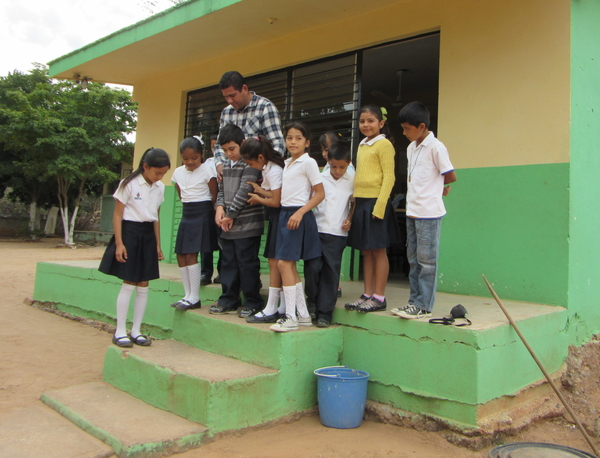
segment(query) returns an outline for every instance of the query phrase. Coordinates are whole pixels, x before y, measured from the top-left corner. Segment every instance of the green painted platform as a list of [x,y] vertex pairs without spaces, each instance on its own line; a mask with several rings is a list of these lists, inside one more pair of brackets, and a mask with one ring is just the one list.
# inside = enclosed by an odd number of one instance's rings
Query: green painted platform
[[[474,325],[467,327],[442,326],[421,321],[403,320],[386,311],[367,314],[345,311],[342,304],[360,295],[362,283],[342,282],[343,295],[334,313],[335,325],[325,329],[312,327],[285,334],[270,332],[268,325],[250,324],[234,315],[213,316],[207,308],[182,313],[168,306],[183,294],[176,265],[161,264],[161,279],[151,282],[145,331],[159,339],[150,347],[122,349],[109,345],[104,363],[104,380],[148,404],[206,426],[206,438],[222,432],[264,424],[312,409],[317,404],[314,368],[335,365],[345,365],[370,372],[368,401],[401,412],[422,414],[464,430],[488,430],[501,422],[508,426],[529,413],[525,405],[541,405],[548,392],[538,386],[543,376],[493,299],[438,293],[434,316],[446,316],[454,305],[463,303]],[[96,261],[38,263],[34,300],[52,302],[58,308],[71,314],[110,321],[114,319],[114,302],[120,286],[119,281],[96,271]],[[568,315],[563,307],[503,301],[550,374],[560,371],[568,351]],[[406,283],[388,283],[387,295],[390,308],[404,305],[409,297]],[[201,287],[202,302],[207,305],[215,301],[221,292],[218,284]]]

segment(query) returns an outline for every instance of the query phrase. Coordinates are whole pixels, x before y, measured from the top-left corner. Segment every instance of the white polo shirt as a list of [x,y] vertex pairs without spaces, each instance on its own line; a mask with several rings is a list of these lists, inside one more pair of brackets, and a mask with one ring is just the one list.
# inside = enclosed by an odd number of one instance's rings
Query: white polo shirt
[[347,219],[350,207],[349,200],[354,191],[354,170],[348,168],[343,176],[336,180],[331,176],[330,170],[323,171],[321,174],[325,193],[325,198],[319,205],[315,207],[314,212],[318,228],[318,232],[330,234],[338,236],[347,236],[347,232],[342,229],[343,222]]
[[185,166],[178,167],[174,172],[171,181],[179,186],[181,197],[181,203],[193,202],[212,201],[212,196],[208,184],[212,178],[216,178],[216,169],[207,163],[202,163],[200,166],[192,171],[187,170]]
[[282,176],[281,207],[301,207],[307,204],[310,199],[312,187],[323,182],[318,167],[317,162],[306,153],[294,161],[290,157],[285,161],[285,165]]
[[454,167],[450,161],[448,152],[445,146],[430,132],[418,147],[415,140],[407,147],[407,181],[406,216],[421,219],[435,219],[440,218],[446,214],[442,196],[444,184],[444,174],[453,171]]
[[274,190],[281,189],[282,185],[282,178],[283,168],[270,160],[265,166],[262,171],[263,180],[261,186],[264,190]]
[[151,222],[158,221],[158,211],[160,206],[164,200],[164,184],[159,181],[149,185],[141,174],[134,178],[124,187],[120,185],[113,195],[114,198],[125,205],[123,216],[123,220],[138,222]]

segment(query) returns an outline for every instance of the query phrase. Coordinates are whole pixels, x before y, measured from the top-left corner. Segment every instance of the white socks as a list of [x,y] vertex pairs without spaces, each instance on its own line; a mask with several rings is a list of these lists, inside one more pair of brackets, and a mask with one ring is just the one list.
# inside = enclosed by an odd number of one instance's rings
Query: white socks
[[136,296],[134,302],[134,312],[133,323],[131,333],[132,337],[137,337],[141,334],[140,330],[146,308],[148,295],[148,287],[141,287],[123,283],[119,294],[117,298],[117,328],[115,332],[115,338],[123,337],[127,336],[127,317],[130,300],[134,290],[136,290]]
[[123,283],[121,289],[117,298],[116,307],[116,314],[117,328],[115,333],[115,337],[123,337],[127,336],[127,331],[126,327],[127,323],[127,317],[129,305],[132,294],[136,287],[133,285]]
[[131,332],[131,336],[134,338],[138,337],[141,333],[140,329],[144,316],[147,303],[148,293],[148,287],[136,286],[136,296],[134,302],[134,314],[132,327]]
[[179,267],[179,269],[185,294],[184,298],[181,300],[189,300],[190,292],[190,277],[188,271],[188,267],[186,266],[184,267]]
[[277,308],[281,290],[281,288],[269,287],[269,291],[267,303],[262,313],[266,316],[275,314],[279,310]]
[[187,266],[187,269],[189,277],[189,292],[186,296],[188,301],[192,304],[196,304],[199,300],[199,295],[201,272],[201,266],[197,263],[192,265]]
[[283,286],[283,291],[285,298],[285,314],[294,321],[297,321],[296,314],[296,297],[297,295],[296,286]]
[[310,318],[310,315],[307,309],[305,296],[302,282],[300,282],[295,285],[296,291],[296,307],[298,315],[303,318]]
[[279,306],[277,310],[277,311],[281,316],[285,316],[286,310],[285,294],[284,293],[282,289],[279,294]]

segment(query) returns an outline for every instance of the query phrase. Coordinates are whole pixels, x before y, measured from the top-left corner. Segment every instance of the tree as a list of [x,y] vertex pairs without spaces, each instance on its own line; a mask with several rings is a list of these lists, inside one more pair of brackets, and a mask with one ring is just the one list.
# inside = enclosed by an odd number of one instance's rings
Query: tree
[[[54,194],[59,206],[65,234],[65,244],[72,246],[75,221],[82,197],[100,184],[116,180],[122,161],[130,162],[133,148],[131,143],[127,141],[125,135],[135,130],[136,122],[136,108],[128,91],[110,88],[100,83],[88,83],[87,89],[72,81],[55,82],[49,78],[45,67],[39,66],[29,75],[9,75],[13,84],[28,76],[39,79],[34,85],[17,84],[15,89],[5,91],[7,103],[3,104],[3,95],[0,93],[0,145],[2,157],[0,164],[0,177],[8,173],[22,177],[23,182],[33,187],[41,183],[53,182],[56,190]],[[24,90],[25,85],[30,91]]]
[[137,3],[151,15],[164,10],[188,1],[189,0],[141,0]]

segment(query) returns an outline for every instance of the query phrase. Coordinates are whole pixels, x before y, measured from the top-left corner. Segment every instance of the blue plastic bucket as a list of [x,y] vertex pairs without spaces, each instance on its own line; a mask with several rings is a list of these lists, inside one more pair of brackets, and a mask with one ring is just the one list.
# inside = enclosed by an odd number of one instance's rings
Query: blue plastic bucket
[[318,378],[318,401],[320,420],[324,426],[341,429],[357,428],[362,424],[366,400],[369,373],[363,371],[351,369],[345,366],[335,366],[317,369],[313,372]]

